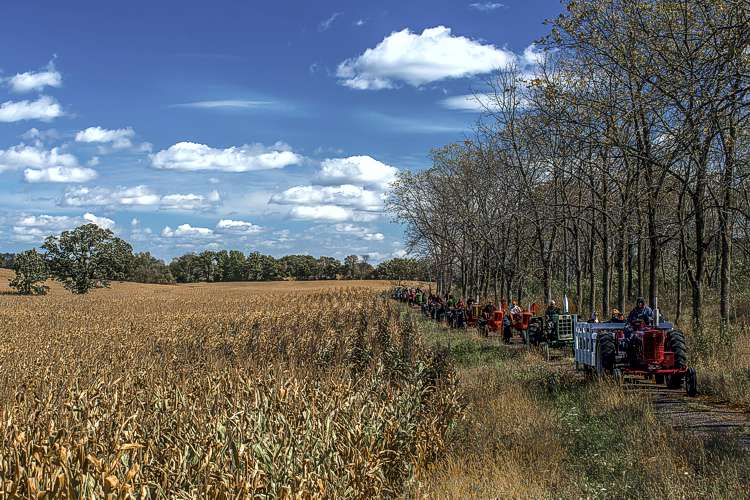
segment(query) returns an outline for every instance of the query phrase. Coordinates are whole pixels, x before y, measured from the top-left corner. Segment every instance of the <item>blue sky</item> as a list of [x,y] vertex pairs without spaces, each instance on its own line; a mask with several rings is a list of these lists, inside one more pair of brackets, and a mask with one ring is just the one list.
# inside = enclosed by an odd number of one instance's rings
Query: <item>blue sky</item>
[[222,248],[273,254],[305,253],[342,257],[351,254],[369,254],[374,262],[404,253],[401,230],[382,209],[383,194],[399,170],[428,167],[429,149],[466,138],[479,113],[471,94],[482,91],[482,84],[493,69],[515,62],[530,67],[537,53],[531,43],[545,33],[544,20],[559,14],[560,4],[554,0],[377,2],[132,1],[116,5],[102,1],[35,2],[10,0],[3,3],[3,26],[0,37],[0,251],[16,251],[40,244],[44,237],[89,221],[111,228],[135,246],[166,259],[191,251]]

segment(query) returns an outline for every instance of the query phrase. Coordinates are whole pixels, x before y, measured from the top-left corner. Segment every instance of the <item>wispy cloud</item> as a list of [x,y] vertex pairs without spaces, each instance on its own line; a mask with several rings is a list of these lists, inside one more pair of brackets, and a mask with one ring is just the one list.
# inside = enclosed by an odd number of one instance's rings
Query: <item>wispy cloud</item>
[[334,12],[330,17],[320,22],[318,27],[318,31],[322,32],[328,30],[339,16],[341,15],[341,12]]
[[470,8],[480,11],[485,12],[493,11],[502,8],[506,7],[506,5],[502,3],[496,2],[476,2],[469,5]]
[[213,109],[254,109],[266,107],[276,104],[272,101],[248,100],[232,99],[227,100],[211,100],[182,103],[170,105],[170,107],[177,108]]
[[437,133],[454,134],[467,132],[470,128],[471,124],[465,123],[460,123],[438,122],[433,119],[426,118],[424,119],[389,115],[377,112],[365,112],[362,117],[368,121],[377,123],[385,129],[395,133],[402,132],[408,133],[423,134]]
[[498,110],[498,97],[492,94],[481,93],[479,94],[472,94],[452,96],[444,99],[440,102],[441,106],[453,110],[472,112],[489,112]]

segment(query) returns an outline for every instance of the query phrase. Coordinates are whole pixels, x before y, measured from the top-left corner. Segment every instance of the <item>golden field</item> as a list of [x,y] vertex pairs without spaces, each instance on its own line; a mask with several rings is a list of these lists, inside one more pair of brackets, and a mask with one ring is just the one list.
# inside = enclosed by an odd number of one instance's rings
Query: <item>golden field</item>
[[[539,352],[502,346],[497,339],[479,338],[475,331],[450,331],[383,297],[390,282],[290,282],[171,285],[117,284],[79,297],[53,284],[49,296],[22,297],[0,288],[0,498],[207,498],[290,497],[539,498],[743,498],[750,483],[750,457],[728,436],[698,435],[676,429],[652,407],[646,396],[607,382],[588,380],[573,372],[568,361],[546,362]],[[5,287],[9,271],[0,270],[0,287]]]
[[243,497],[253,495],[366,497],[399,495],[440,452],[448,428],[460,412],[452,373],[444,358],[422,345],[411,317],[404,316],[379,295],[387,282],[284,283],[175,286],[120,284],[77,297],[55,287],[47,297],[22,297],[5,292],[0,295],[0,437],[0,486],[4,496],[90,498]]

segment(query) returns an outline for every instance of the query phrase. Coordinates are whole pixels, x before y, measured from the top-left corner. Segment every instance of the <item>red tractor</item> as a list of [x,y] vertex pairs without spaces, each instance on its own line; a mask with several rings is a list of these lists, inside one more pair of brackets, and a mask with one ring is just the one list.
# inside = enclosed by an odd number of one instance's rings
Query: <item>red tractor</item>
[[530,304],[529,309],[516,314],[512,314],[506,302],[502,302],[501,307],[503,311],[511,320],[511,328],[517,331],[522,338],[522,339],[526,339],[526,332],[528,331],[531,319],[536,315],[538,306],[534,303]]
[[493,304],[488,304],[481,312],[476,322],[477,327],[481,336],[487,337],[491,333],[502,333],[503,329],[503,321],[504,313],[502,309],[496,309]]
[[669,388],[678,389],[684,385],[688,396],[697,395],[697,378],[695,369],[687,366],[687,349],[684,335],[681,331],[674,329],[672,324],[667,322],[658,322],[658,313],[653,325],[640,320],[636,321],[629,325],[625,323],[576,323],[574,339],[576,368],[581,369],[592,370],[599,374],[610,373],[619,378],[625,375],[653,378],[657,384],[666,384]]

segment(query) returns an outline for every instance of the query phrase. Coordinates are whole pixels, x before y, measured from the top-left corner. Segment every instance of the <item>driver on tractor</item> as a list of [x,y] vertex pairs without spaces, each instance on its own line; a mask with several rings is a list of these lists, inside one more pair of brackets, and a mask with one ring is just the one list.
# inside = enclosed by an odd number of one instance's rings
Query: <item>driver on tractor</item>
[[628,359],[631,365],[637,362],[638,355],[637,353],[640,348],[640,342],[637,335],[635,335],[637,329],[643,324],[650,324],[653,320],[654,314],[652,309],[647,306],[643,297],[638,297],[635,306],[628,316],[627,323],[623,331],[624,335],[623,340]]
[[513,319],[514,324],[516,322],[522,321],[522,312],[523,312],[520,306],[518,306],[517,302],[514,300],[510,309],[509,312]]
[[545,312],[545,317],[549,320],[551,321],[555,315],[560,315],[561,313],[559,306],[558,308],[555,301],[551,300]]
[[652,321],[654,316],[653,310],[645,304],[645,301],[643,297],[639,297],[636,302],[636,306],[630,313],[628,317],[628,324],[631,324],[641,321],[648,323]]

